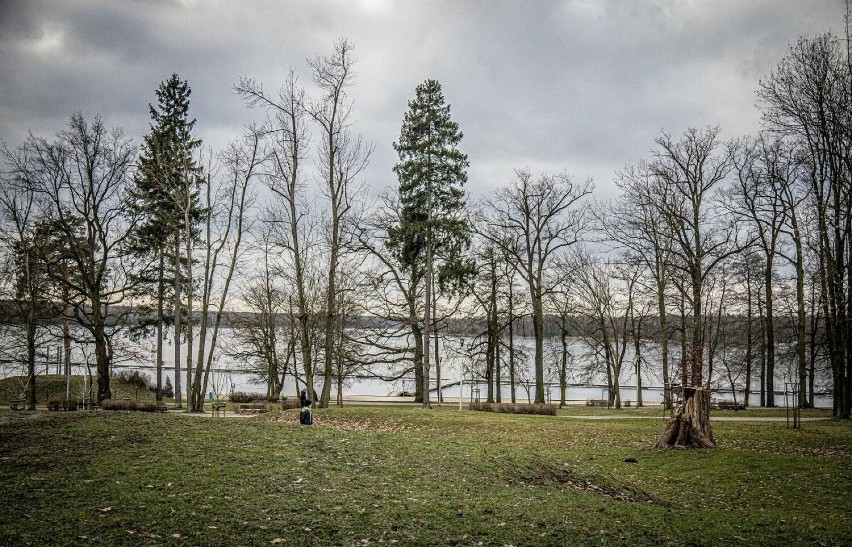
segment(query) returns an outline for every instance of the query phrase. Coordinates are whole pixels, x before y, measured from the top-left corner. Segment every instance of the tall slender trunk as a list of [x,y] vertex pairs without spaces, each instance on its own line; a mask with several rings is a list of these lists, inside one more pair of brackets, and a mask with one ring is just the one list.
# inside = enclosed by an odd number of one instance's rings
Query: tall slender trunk
[[[27,407],[30,410],[35,410],[36,406],[36,368],[35,364],[36,348],[36,330],[37,326],[35,308],[36,303],[34,298],[30,298],[29,308],[27,315],[26,335],[27,357],[27,393],[26,391]],[[32,290],[32,282],[28,280],[28,284]]]
[[[495,386],[499,386],[499,381],[496,377],[498,369],[497,361],[498,359],[498,346],[499,342],[498,335],[497,300],[497,286],[496,261],[493,254],[491,253],[489,266],[490,284],[488,323],[488,346],[487,351],[488,375],[488,389],[487,402],[495,402]],[[499,394],[496,399],[499,403]]]
[[772,285],[773,263],[771,253],[767,258],[764,281],[766,314],[765,315],[765,346],[766,364],[765,375],[766,407],[775,407],[774,391],[775,355],[773,295]]
[[416,316],[410,319],[412,334],[415,344],[413,359],[415,379],[415,402],[423,402],[426,389],[424,386],[423,365],[423,355],[424,351],[423,342],[423,333]]
[[510,380],[511,400],[512,404],[516,403],[516,396],[515,391],[516,387],[515,364],[514,337],[514,326],[513,303],[513,284],[511,278],[509,281],[509,297],[508,306],[509,320],[508,324],[509,332],[509,372]]
[[163,352],[164,301],[164,282],[165,260],[163,251],[161,247],[158,251],[159,256],[158,275],[157,302],[157,320],[156,343],[156,385],[155,398],[158,403],[163,401],[162,384]]
[[533,328],[535,335],[535,375],[536,379],[535,400],[536,403],[545,403],[544,377],[543,354],[543,314],[542,303],[537,295],[533,307]]
[[760,352],[760,369],[759,373],[760,395],[760,406],[762,407],[766,406],[766,383],[765,379],[766,369],[766,322],[763,304],[760,293],[758,294],[757,305],[761,337]]
[[64,281],[62,288],[62,300],[63,304],[62,321],[63,352],[64,364],[64,372],[66,379],[66,400],[70,400],[71,353],[71,333],[70,329],[71,307],[68,303],[70,300],[70,291],[67,284],[68,278],[68,267],[67,260],[62,260],[60,264],[60,272]]
[[181,363],[181,351],[180,334],[182,317],[181,316],[181,276],[180,243],[180,236],[179,229],[175,235],[174,248],[174,357],[174,373],[175,379],[174,384],[175,408],[182,409]]
[[186,383],[187,403],[188,409],[193,410],[198,401],[193,401],[193,387],[192,383],[193,363],[193,348],[194,340],[193,321],[194,317],[193,310],[194,286],[192,256],[192,236],[190,196],[189,182],[187,179],[186,195],[187,193],[187,202],[184,212],[184,235],[187,278],[187,315],[186,322],[187,340],[186,363]]
[[560,335],[562,352],[561,355],[560,378],[560,407],[564,407],[566,404],[567,378],[567,366],[568,356],[567,331],[566,320],[564,316],[561,319],[562,322]]
[[[426,350],[422,352],[423,358],[423,408],[430,408],[430,349],[431,310],[432,268],[432,212],[431,177],[427,176],[427,230],[425,283],[423,341],[423,348]],[[430,162],[428,153],[427,155],[427,166]],[[431,176],[431,170],[429,166],[427,169]]]
[[[661,343],[661,352],[663,379],[664,386],[669,385],[671,382],[669,367],[669,352],[666,304],[665,297],[665,282],[662,274],[657,281],[657,302]],[[671,400],[667,398],[664,392],[664,406],[671,409]]]
[[323,384],[319,407],[325,408],[329,406],[330,398],[335,348],[334,341],[334,331],[337,313],[337,275],[339,248],[339,214],[336,200],[332,197],[332,236],[329,262],[327,291],[326,298],[325,331]]
[[[439,405],[443,402],[441,372],[441,364],[439,350],[440,352],[439,341],[439,337],[437,325],[436,324],[434,336],[434,359],[435,367],[436,385],[437,387],[436,392],[437,400]],[[437,316],[437,294],[433,287],[432,303],[433,311],[433,318]]]
[[793,240],[796,252],[795,266],[796,276],[796,301],[797,323],[797,337],[796,348],[799,390],[799,408],[805,408],[809,406],[806,389],[807,383],[806,332],[807,319],[806,310],[806,301],[804,285],[805,280],[804,257],[803,244],[798,225],[797,213],[794,209],[790,214],[793,231]]
[[635,363],[635,372],[637,380],[637,407],[643,407],[642,384],[642,367],[641,344],[641,320],[637,323],[635,319],[635,313],[631,307],[631,319],[633,335]]
[[751,278],[749,273],[746,273],[746,280],[747,302],[746,350],[745,358],[746,370],[744,404],[744,408],[749,406],[751,386],[753,355],[753,346],[754,342],[753,337],[753,310],[752,295]]

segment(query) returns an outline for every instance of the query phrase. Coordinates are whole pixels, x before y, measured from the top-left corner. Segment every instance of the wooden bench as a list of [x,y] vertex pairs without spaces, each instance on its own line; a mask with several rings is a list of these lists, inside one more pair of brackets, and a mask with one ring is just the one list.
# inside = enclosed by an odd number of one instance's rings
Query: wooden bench
[[721,401],[717,403],[717,405],[719,410],[735,410],[733,411],[745,410],[744,404],[738,403],[731,401]]
[[214,417],[220,415],[225,416],[226,401],[212,401],[211,404],[211,416]]
[[594,400],[595,399],[590,399],[586,401],[586,406],[594,407],[603,406],[607,406],[609,405],[608,400],[604,399],[600,399]]
[[10,409],[14,411],[23,410],[27,410],[27,401],[24,399],[15,399],[10,401]]
[[244,404],[239,404],[239,413],[261,413],[269,411],[265,404],[257,404],[248,403]]

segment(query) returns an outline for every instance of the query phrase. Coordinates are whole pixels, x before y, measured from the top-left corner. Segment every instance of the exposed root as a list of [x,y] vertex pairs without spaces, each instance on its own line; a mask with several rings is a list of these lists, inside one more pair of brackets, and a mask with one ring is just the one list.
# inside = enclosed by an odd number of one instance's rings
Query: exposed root
[[716,444],[709,423],[709,393],[700,388],[687,388],[685,392],[683,405],[669,423],[655,445],[658,448],[715,448]]

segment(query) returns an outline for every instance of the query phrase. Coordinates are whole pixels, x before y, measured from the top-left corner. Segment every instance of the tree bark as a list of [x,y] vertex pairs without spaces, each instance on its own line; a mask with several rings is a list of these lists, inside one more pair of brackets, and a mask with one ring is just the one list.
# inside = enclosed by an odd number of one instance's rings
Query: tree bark
[[175,397],[174,406],[177,409],[182,408],[181,364],[180,329],[182,319],[181,314],[181,281],[180,277],[181,273],[180,262],[180,229],[175,232],[174,251],[174,328],[174,373],[175,379],[173,388]]
[[715,448],[716,446],[709,421],[709,413],[710,393],[700,387],[684,388],[684,404],[670,421],[664,432],[659,438],[656,445],[657,448],[671,448],[675,447],[694,448]]
[[156,383],[155,398],[158,403],[162,402],[163,398],[162,381],[163,355],[163,337],[164,315],[164,280],[165,262],[164,255],[161,247],[158,252],[159,256],[158,277],[157,302],[157,320],[156,343]]

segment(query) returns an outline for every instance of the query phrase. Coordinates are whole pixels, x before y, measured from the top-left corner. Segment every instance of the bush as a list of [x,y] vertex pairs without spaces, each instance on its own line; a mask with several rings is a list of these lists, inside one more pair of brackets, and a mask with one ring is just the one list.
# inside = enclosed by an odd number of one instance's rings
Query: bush
[[174,398],[174,389],[170,379],[170,377],[166,376],[165,384],[162,390],[164,397],[170,398]]
[[113,375],[114,378],[132,387],[140,389],[148,389],[151,385],[151,377],[147,374],[135,370],[133,371],[121,371]]
[[546,415],[556,416],[557,405],[533,403],[535,404],[488,403],[484,403],[470,403],[469,408],[470,410],[501,413],[525,414]]
[[236,392],[232,392],[229,397],[230,401],[234,403],[244,403],[261,402],[265,402],[267,399],[266,395],[258,393]]
[[281,400],[281,409],[284,410],[292,409],[296,409],[300,408],[300,401],[295,398],[285,398]]
[[107,399],[101,402],[101,408],[105,410],[141,411],[142,412],[164,412],[167,410],[165,405],[159,405],[155,402],[149,401],[142,401],[134,399]]
[[77,400],[47,400],[47,406],[48,410],[53,411],[77,411]]

